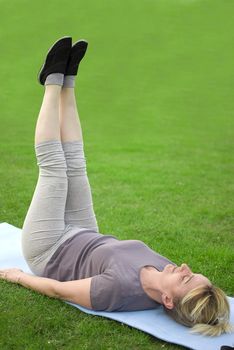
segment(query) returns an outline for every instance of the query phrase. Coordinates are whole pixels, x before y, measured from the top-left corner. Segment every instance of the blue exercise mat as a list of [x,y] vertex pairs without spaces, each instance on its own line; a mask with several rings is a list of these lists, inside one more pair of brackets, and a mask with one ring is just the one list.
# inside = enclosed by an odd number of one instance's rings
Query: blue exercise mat
[[[77,308],[86,313],[93,315],[101,316],[112,319],[148,333],[153,336],[168,342],[173,343],[187,347],[188,349],[201,350],[220,350],[221,346],[225,345],[234,347],[234,334],[223,334],[218,337],[210,337],[197,334],[189,334],[189,328],[179,324],[164,313],[163,306],[157,309],[141,311],[121,312],[99,312],[93,311],[72,303],[64,301],[67,303]],[[21,247],[21,229],[13,226],[7,223],[0,223],[0,269],[10,268],[14,267],[22,269],[24,272],[33,274],[29,268],[22,254]],[[231,308],[231,323],[234,324],[234,298],[228,297]]]

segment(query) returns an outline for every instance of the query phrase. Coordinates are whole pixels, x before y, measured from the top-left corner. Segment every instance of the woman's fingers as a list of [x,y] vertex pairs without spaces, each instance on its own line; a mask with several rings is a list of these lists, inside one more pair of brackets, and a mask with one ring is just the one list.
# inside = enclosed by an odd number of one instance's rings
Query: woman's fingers
[[20,275],[23,271],[23,270],[16,268],[12,268],[8,269],[0,270],[0,279],[2,279],[15,283],[17,283]]
[[0,270],[0,278],[4,279],[6,276],[6,270]]

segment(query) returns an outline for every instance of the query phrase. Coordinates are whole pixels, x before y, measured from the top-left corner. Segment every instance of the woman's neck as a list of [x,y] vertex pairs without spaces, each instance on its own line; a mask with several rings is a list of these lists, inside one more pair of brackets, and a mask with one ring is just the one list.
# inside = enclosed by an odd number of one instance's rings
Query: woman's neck
[[162,304],[161,291],[161,286],[160,282],[161,276],[161,272],[156,269],[156,268],[149,266],[141,268],[140,277],[142,287],[146,294],[152,299],[161,304]]

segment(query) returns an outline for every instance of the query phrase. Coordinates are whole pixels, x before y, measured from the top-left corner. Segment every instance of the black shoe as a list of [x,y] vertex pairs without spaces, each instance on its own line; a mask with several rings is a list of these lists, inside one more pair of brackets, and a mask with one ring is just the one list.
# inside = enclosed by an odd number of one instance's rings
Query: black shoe
[[67,65],[67,67],[65,75],[77,75],[79,64],[82,59],[84,56],[87,49],[88,43],[86,40],[79,40],[79,41],[75,43],[72,47],[70,52],[70,56]]
[[39,73],[38,74],[38,80],[41,85],[44,85],[46,79],[49,74],[54,73],[60,73],[65,74],[66,69],[72,45],[72,38],[67,36],[65,36],[56,41],[47,53],[47,55],[44,63],[40,69]]

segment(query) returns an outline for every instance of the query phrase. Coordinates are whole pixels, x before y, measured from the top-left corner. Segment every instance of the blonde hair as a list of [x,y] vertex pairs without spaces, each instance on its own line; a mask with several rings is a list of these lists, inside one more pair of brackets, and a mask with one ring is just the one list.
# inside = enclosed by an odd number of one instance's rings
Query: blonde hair
[[165,312],[176,321],[193,329],[189,333],[200,333],[209,336],[218,336],[223,333],[231,333],[234,331],[234,327],[229,322],[230,312],[230,308],[228,300],[224,292],[218,287],[212,285],[210,286],[203,286],[193,289],[189,292],[181,299],[174,299],[174,309],[168,309],[164,306]]

